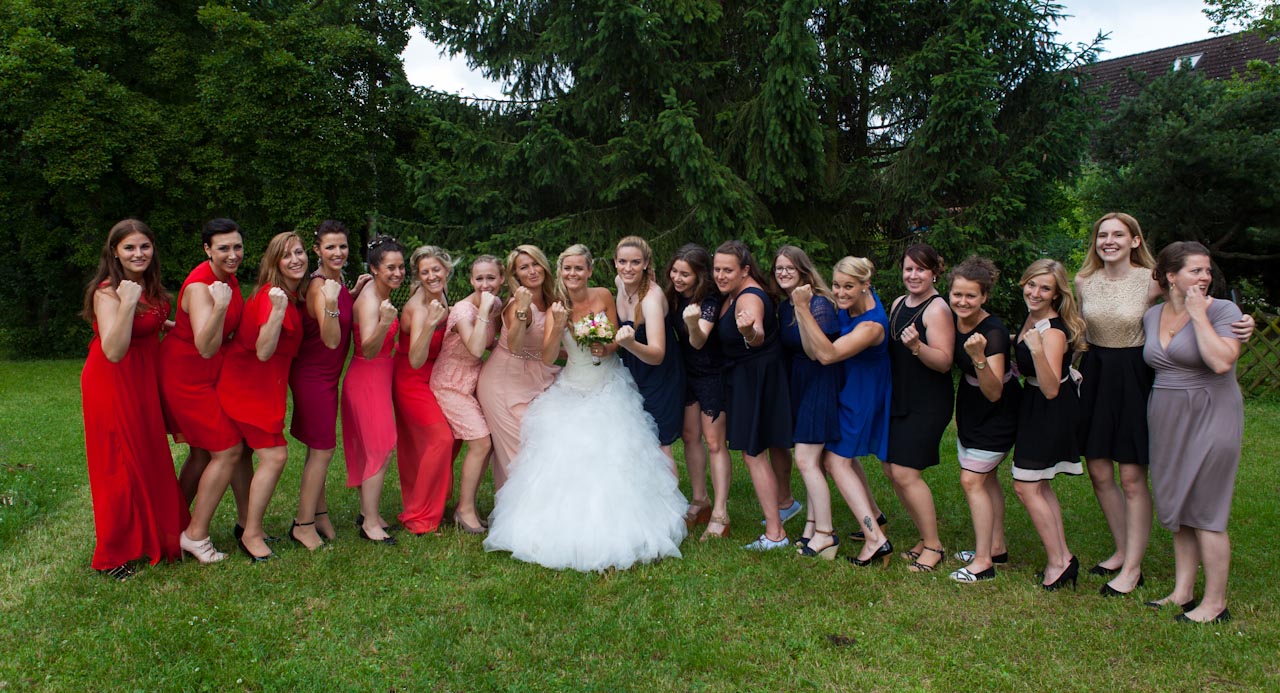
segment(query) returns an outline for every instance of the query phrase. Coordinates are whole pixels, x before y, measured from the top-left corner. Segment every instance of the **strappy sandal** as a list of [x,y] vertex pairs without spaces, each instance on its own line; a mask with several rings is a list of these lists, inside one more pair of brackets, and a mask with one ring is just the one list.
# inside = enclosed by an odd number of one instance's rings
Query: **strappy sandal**
[[687,528],[691,528],[697,525],[708,523],[711,517],[712,505],[709,499],[700,500],[695,500],[690,502],[685,515],[684,520]]
[[913,560],[911,565],[907,568],[912,572],[932,572],[946,560],[945,548],[932,548],[925,545],[922,550],[937,553],[940,557],[939,561],[932,565],[922,564],[918,560]]
[[[798,547],[802,547],[807,545],[811,538],[803,535],[804,531],[802,529],[802,536],[794,542]],[[806,520],[805,525],[806,529],[809,525],[815,525],[815,534],[816,532],[816,522],[813,520]]]
[[807,558],[819,557],[829,561],[834,560],[838,552],[839,542],[839,538],[835,535],[833,530],[828,531],[818,530],[815,528],[815,537],[818,535],[825,535],[831,537],[832,543],[828,546],[816,551],[811,548],[807,542],[799,547],[798,554]]
[[730,521],[728,515],[722,515],[712,514],[710,518],[711,523],[721,524],[723,528],[720,532],[714,532],[709,529],[704,530],[700,538],[700,542],[704,542],[711,538],[728,538],[730,529]]

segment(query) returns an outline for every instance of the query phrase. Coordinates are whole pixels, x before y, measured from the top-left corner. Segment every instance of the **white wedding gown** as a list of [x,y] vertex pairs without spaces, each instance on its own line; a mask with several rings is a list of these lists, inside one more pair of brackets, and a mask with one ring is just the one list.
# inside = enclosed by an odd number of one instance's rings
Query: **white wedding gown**
[[659,448],[656,425],[644,410],[642,398],[632,378],[615,354],[602,358],[600,365],[593,365],[590,353],[573,341],[566,330],[564,342],[568,362],[550,388],[531,403],[523,419],[520,448],[510,467],[510,477],[497,494],[484,547],[487,551],[509,551],[517,559],[556,569],[571,568],[582,572],[625,568],[664,557],[681,557],[679,545],[687,533],[683,517],[688,506],[671,471],[671,463]]

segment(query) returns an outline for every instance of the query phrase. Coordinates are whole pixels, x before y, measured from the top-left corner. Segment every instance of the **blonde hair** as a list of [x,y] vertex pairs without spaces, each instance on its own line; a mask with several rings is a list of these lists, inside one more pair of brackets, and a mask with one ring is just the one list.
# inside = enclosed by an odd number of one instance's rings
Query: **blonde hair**
[[[806,253],[801,249],[793,245],[782,245],[774,255],[774,264],[776,269],[776,260],[780,255],[788,258],[796,268],[798,280],[797,286],[807,284],[811,285],[814,295],[824,297],[834,303],[834,297],[829,286]],[[790,298],[784,295],[784,300]],[[774,278],[776,286],[776,272]],[[781,286],[778,290],[781,294]]]
[[560,271],[564,260],[569,257],[580,256],[585,258],[588,271],[590,272],[594,259],[592,253],[586,245],[579,243],[570,246],[560,253],[556,261],[555,292],[556,298],[567,308],[572,309],[572,300],[563,284]]
[[1067,326],[1068,345],[1071,350],[1082,351],[1088,348],[1084,340],[1085,324],[1081,316],[1068,280],[1065,268],[1059,261],[1046,258],[1034,261],[1024,272],[1018,284],[1024,287],[1032,279],[1038,276],[1051,275],[1055,282],[1056,297],[1053,303],[1054,308]]
[[863,257],[846,256],[837,261],[833,268],[833,273],[837,273],[844,274],[864,283],[870,284],[874,276],[875,271],[875,267],[871,260]]
[[619,241],[615,249],[615,260],[620,249],[627,247],[637,248],[641,253],[645,266],[641,273],[640,285],[636,295],[637,304],[642,302],[651,286],[650,272],[652,268],[653,252],[647,241],[638,236],[632,235],[623,238]]
[[1102,216],[1093,224],[1085,258],[1077,276],[1081,278],[1086,278],[1104,267],[1104,263],[1097,251],[1097,239],[1102,223],[1114,219],[1125,225],[1132,236],[1140,240],[1140,244],[1135,248],[1131,249],[1129,260],[1131,264],[1150,269],[1155,267],[1155,260],[1150,251],[1138,221],[1131,215],[1120,212],[1112,212]]
[[520,287],[519,279],[516,274],[516,264],[519,254],[529,255],[542,270],[544,275],[543,283],[540,290],[544,303],[548,308],[556,299],[553,284],[552,270],[544,253],[538,247],[528,244],[521,244],[507,254],[504,268],[508,290],[513,297],[516,289]]
[[[288,250],[291,243],[295,241],[305,250],[306,246],[299,235],[293,232],[283,232],[274,236],[270,241],[260,261],[256,292],[272,286],[286,289],[283,274],[278,266]],[[308,274],[304,273],[296,290],[296,296],[305,296]]]
[[419,266],[421,261],[428,258],[433,258],[440,262],[447,270],[445,291],[447,295],[447,283],[452,274],[457,262],[449,252],[440,247],[432,245],[424,245],[415,249],[410,257],[409,264],[413,275],[412,280],[415,292],[421,285],[421,281],[418,275]]

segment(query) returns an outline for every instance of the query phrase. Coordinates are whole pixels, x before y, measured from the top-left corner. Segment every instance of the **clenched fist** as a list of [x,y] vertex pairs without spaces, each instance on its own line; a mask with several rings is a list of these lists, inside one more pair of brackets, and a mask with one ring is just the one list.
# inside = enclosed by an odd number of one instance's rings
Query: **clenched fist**
[[381,324],[389,325],[394,321],[398,314],[397,310],[389,299],[384,299],[379,306],[379,320]]
[[795,308],[800,309],[802,308],[807,309],[813,296],[812,286],[807,284],[796,287],[791,294],[792,302]]
[[691,304],[682,311],[682,318],[686,324],[696,324],[701,317],[701,308],[697,305]]
[[325,279],[321,289],[321,293],[327,306],[336,306],[340,291],[343,290],[342,284],[332,279]]
[[116,293],[122,305],[126,307],[136,306],[141,296],[142,290],[141,285],[133,281],[127,280],[121,280],[116,289]]
[[215,310],[225,309],[229,305],[232,295],[232,291],[228,284],[220,281],[215,281],[208,285],[208,290]]
[[269,291],[268,296],[273,312],[283,312],[287,306],[288,300],[288,295],[285,290],[279,287],[272,287]]
[[631,325],[624,325],[615,333],[615,342],[621,346],[626,347],[632,346],[636,343],[635,330]]
[[985,350],[987,346],[987,340],[983,334],[979,333],[974,333],[964,343],[963,348],[973,361],[978,361],[985,357]]
[[425,313],[427,322],[433,326],[438,324],[448,316],[448,308],[443,305],[440,301],[433,299],[428,305]]

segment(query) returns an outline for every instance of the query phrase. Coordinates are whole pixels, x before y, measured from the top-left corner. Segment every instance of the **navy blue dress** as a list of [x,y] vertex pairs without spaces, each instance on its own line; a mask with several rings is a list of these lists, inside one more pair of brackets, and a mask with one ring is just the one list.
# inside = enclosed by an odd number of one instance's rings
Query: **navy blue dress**
[[758,347],[747,347],[736,325],[736,296],[727,300],[727,308],[717,321],[716,329],[726,361],[723,374],[727,420],[727,448],[755,456],[772,447],[786,448],[791,446],[793,431],[786,366],[784,362],[773,301],[760,289],[750,286],[738,293],[756,295],[764,304],[764,340]]
[[[626,349],[619,349],[620,358],[636,382],[644,401],[644,408],[657,424],[660,445],[671,445],[680,435],[682,430],[685,387],[685,372],[673,328],[664,322],[663,327],[666,331],[666,346],[663,361],[657,365],[649,365]],[[633,326],[637,343],[648,344],[646,324],[637,326],[631,321],[624,321],[620,325]]]
[[879,344],[867,348],[841,363],[844,370],[844,382],[839,398],[840,439],[827,445],[827,449],[841,457],[852,458],[873,454],[882,461],[887,457],[892,389],[892,382],[888,348],[888,318],[878,296],[874,294],[875,307],[856,317],[843,310],[838,313],[841,336],[851,333],[862,323],[870,321],[879,323],[885,331],[885,337]]
[[714,420],[725,410],[722,377],[724,359],[715,327],[717,313],[722,300],[718,293],[710,293],[700,303],[700,318],[713,325],[702,348],[694,348],[689,340],[688,328],[683,319],[683,311],[692,302],[688,297],[676,295],[676,308],[667,315],[668,324],[672,326],[679,344],[686,377],[684,406],[697,403],[701,412]]
[[[794,307],[790,300],[779,303],[778,314],[781,332],[780,336],[788,368],[791,407],[794,427],[793,444],[824,444],[839,439],[838,399],[842,383],[843,368],[838,364],[824,365],[810,358],[804,351]],[[829,340],[835,341],[840,335],[840,327],[834,304],[827,298],[814,295],[810,302],[810,310],[819,327]]]

